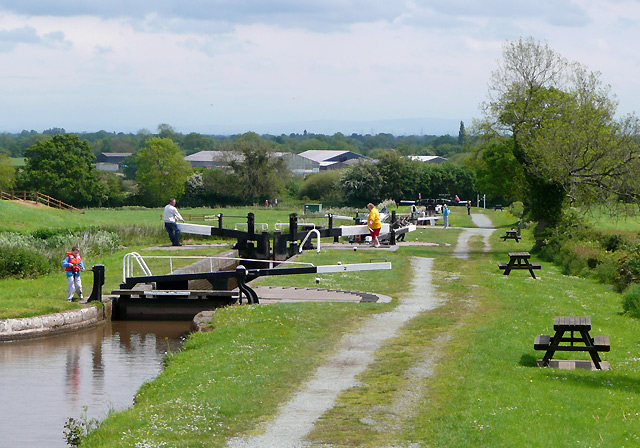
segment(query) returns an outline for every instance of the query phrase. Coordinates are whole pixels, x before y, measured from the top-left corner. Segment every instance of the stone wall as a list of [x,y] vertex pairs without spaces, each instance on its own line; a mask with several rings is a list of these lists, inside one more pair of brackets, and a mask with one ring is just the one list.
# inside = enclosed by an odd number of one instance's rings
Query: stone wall
[[45,315],[25,318],[5,319],[0,321],[0,341],[5,341],[41,337],[61,333],[73,331],[98,324],[111,318],[111,313],[112,307],[111,300],[104,300],[102,308],[94,305],[87,305],[80,309],[67,311]]

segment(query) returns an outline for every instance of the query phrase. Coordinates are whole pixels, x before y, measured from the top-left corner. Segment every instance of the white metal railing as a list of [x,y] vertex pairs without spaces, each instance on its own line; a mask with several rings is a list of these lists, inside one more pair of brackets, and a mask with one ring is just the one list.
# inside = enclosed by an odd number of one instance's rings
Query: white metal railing
[[214,272],[213,260],[242,261],[249,261],[254,262],[269,263],[269,268],[273,268],[275,264],[289,264],[307,266],[315,266],[313,263],[307,262],[277,261],[256,259],[220,257],[210,256],[143,256],[136,252],[132,252],[125,255],[123,259],[123,282],[126,282],[126,278],[134,276],[133,273],[134,261],[138,264],[142,270],[145,276],[151,276],[152,274],[144,259],[164,259],[169,261],[170,274],[174,273],[173,264],[173,259],[184,259],[209,260],[209,272]]
[[[275,223],[273,228],[277,231],[281,231],[283,228],[291,226],[289,222],[285,223]],[[298,222],[298,225],[310,226],[314,229],[316,228],[316,224],[314,223],[308,223],[303,221],[299,221],[301,222]]]
[[317,236],[317,253],[320,253],[321,238],[319,230],[318,230],[314,228],[309,231],[301,243],[299,249],[299,253],[302,253],[303,248],[305,244],[311,235],[314,234]]
[[151,272],[143,258],[139,253],[135,252],[125,254],[123,258],[123,282],[125,282],[127,277],[132,276],[133,272],[134,261],[137,262],[140,267],[145,275],[150,276],[152,275]]
[[[268,223],[254,223],[255,226],[261,226],[261,230],[264,231],[268,231],[269,225],[268,227]],[[238,226],[248,226],[248,223],[236,223],[234,226],[234,230],[238,230]]]

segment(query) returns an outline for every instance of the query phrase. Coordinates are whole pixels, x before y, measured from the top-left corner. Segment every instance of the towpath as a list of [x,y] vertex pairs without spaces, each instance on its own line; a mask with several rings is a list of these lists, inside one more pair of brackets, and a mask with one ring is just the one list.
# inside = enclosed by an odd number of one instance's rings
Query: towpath
[[[414,274],[411,286],[411,292],[405,297],[400,298],[400,304],[393,310],[373,316],[356,332],[343,336],[339,345],[340,349],[333,355],[315,373],[312,379],[287,403],[280,409],[279,414],[265,425],[261,434],[255,436],[231,439],[227,448],[302,448],[310,446],[304,439],[311,431],[321,415],[333,407],[339,394],[349,388],[358,385],[356,377],[365,370],[374,359],[375,353],[387,339],[393,338],[404,324],[422,312],[434,309],[442,303],[442,299],[438,297],[432,285],[432,269],[433,259],[413,257],[411,263]],[[469,242],[475,237],[483,237],[485,251],[489,250],[489,237],[493,231],[490,219],[484,215],[472,214],[472,220],[479,228],[464,228],[454,250],[454,257],[467,259],[470,249]],[[430,375],[433,356],[422,361],[407,373],[415,379],[420,379]],[[411,402],[418,394],[414,391],[406,391],[404,398],[400,397],[393,407],[401,414],[411,408]]]

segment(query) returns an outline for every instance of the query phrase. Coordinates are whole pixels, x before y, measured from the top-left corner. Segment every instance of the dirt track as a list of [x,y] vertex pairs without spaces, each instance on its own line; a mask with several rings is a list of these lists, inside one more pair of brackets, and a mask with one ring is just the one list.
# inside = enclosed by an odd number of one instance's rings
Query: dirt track
[[[414,274],[411,293],[406,297],[401,298],[398,306],[391,311],[376,315],[367,321],[357,332],[345,335],[339,344],[340,349],[328,359],[326,364],[319,368],[312,379],[287,403],[281,408],[279,414],[265,425],[260,435],[233,439],[228,443],[228,448],[302,448],[310,445],[304,441],[305,436],[312,430],[316,421],[323,413],[332,408],[339,394],[349,388],[357,385],[356,377],[367,368],[374,359],[375,352],[384,341],[395,336],[398,330],[408,321],[420,313],[438,307],[442,302],[431,285],[432,259],[413,257],[411,263]],[[454,250],[454,256],[463,259],[468,257],[470,239],[477,235],[482,236],[485,243],[485,251],[489,249],[488,239],[492,231],[490,220],[483,215],[472,215],[473,222],[480,228],[474,229],[464,229]],[[397,414],[398,420],[411,411],[412,404],[420,392],[415,390],[402,391],[389,411]],[[433,357],[428,357],[406,373],[414,379],[421,379],[430,375]],[[419,381],[410,381],[415,384]]]

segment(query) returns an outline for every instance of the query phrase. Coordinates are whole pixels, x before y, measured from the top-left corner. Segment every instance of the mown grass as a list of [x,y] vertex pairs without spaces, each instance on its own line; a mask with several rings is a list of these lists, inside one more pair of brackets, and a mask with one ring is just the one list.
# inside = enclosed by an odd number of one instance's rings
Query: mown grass
[[[72,228],[95,226],[107,227],[133,225],[162,227],[163,207],[155,208],[134,207],[85,209],[83,213],[74,212],[46,207],[41,205],[25,204],[14,201],[0,201],[0,222],[2,230],[26,233],[45,227],[55,228],[68,227]],[[325,226],[327,220],[323,214],[304,215],[302,207],[298,209],[271,208],[259,207],[215,208],[181,208],[178,203],[179,210],[187,222],[199,224],[217,225],[217,221],[202,221],[202,215],[215,215],[219,213],[223,213],[223,223],[226,228],[234,228],[235,223],[246,224],[246,217],[249,212],[255,213],[255,223],[268,223],[269,231],[273,231],[275,222],[288,223],[290,213],[298,213],[300,223],[308,219],[315,222],[324,221]]]
[[[361,377],[361,386],[351,389],[341,396],[337,405],[321,419],[311,436],[314,443],[342,447],[409,446],[412,442],[422,446],[454,447],[465,446],[637,446],[638,404],[640,396],[640,362],[638,355],[637,321],[620,315],[620,297],[604,285],[588,280],[564,276],[552,265],[544,263],[540,280],[532,280],[526,271],[516,271],[505,277],[497,268],[497,262],[505,260],[516,243],[498,241],[499,233],[495,232],[492,238],[494,250],[488,258],[472,250],[469,261],[438,257],[433,278],[439,293],[447,301],[442,307],[417,317],[378,353],[375,363]],[[592,317],[592,335],[610,336],[612,351],[601,356],[613,365],[610,371],[566,371],[536,367],[535,360],[544,354],[533,350],[533,340],[537,334],[552,332],[553,317],[559,315],[587,315]],[[408,374],[410,368],[420,364],[425,358],[432,359],[433,375],[417,383]],[[586,353],[559,353],[556,359],[590,359]],[[525,248],[533,242],[526,231],[522,242]],[[414,404],[414,408],[407,412],[404,407]],[[422,249],[412,249],[418,255]]]
[[[80,308],[80,304],[76,302],[70,303],[66,301],[66,281],[64,272],[61,267],[59,273],[28,280],[22,279],[6,279],[0,280],[0,319],[36,316]],[[148,250],[140,246],[134,246],[110,254],[91,259],[83,259],[87,271],[81,274],[84,296],[88,297],[92,291],[93,283],[93,274],[89,269],[96,264],[103,264],[105,268],[105,284],[103,288],[103,294],[107,294],[114,289],[118,289],[122,279],[122,259],[126,253],[136,251],[146,255],[166,256],[170,255],[213,256],[227,249],[220,247],[193,249],[186,252],[155,250]],[[170,270],[168,261],[156,260],[149,260],[150,266],[153,273],[166,273]],[[195,260],[184,260],[176,259],[173,264],[174,269],[191,263]]]
[[640,231],[640,212],[636,207],[628,206],[613,210],[605,208],[593,208],[589,210],[584,210],[582,214],[587,221],[596,229],[605,230],[636,232]]
[[[521,243],[499,240],[503,229],[512,227],[517,220],[506,212],[483,211],[501,228],[492,234],[492,252],[482,253],[480,239],[473,240],[468,261],[450,256],[461,229],[421,228],[414,237],[442,244],[427,247],[405,246],[396,252],[361,248],[357,251],[323,250],[321,254],[307,252],[298,260],[319,264],[360,262],[384,258],[393,263],[393,271],[353,275],[325,274],[318,286],[375,291],[399,298],[407,289],[412,275],[408,256],[434,257],[433,284],[444,305],[416,317],[380,349],[372,366],[359,377],[360,385],[343,393],[334,408],[320,419],[309,439],[317,446],[328,444],[338,447],[423,446],[445,447],[474,446],[638,446],[640,383],[638,321],[621,315],[620,296],[607,287],[592,280],[566,276],[550,263],[543,263],[539,281],[531,279],[527,271],[516,271],[505,277],[496,265],[507,260],[508,251],[527,250],[534,244],[529,230],[524,230]],[[166,371],[139,391],[135,408],[109,416],[83,446],[94,447],[134,446],[223,447],[229,437],[254,431],[277,411],[334,348],[341,335],[355,329],[368,315],[393,308],[392,304],[280,304],[275,306],[231,307],[215,311],[212,333],[191,335],[181,352],[168,356]],[[609,371],[566,371],[534,367],[543,353],[532,350],[536,334],[551,334],[554,315],[590,315],[593,321],[592,335],[609,335],[612,351],[601,356],[613,366]],[[315,286],[315,275],[265,278],[260,283],[297,286]],[[557,353],[556,358],[588,359],[587,353]],[[426,365],[433,373],[416,379],[411,370]]]
[[[136,397],[136,407],[108,417],[97,432],[91,435],[84,445],[89,447],[140,446],[207,447],[224,446],[228,437],[253,430],[291,396],[302,382],[311,376],[345,332],[353,331],[369,315],[392,308],[395,304],[337,303],[308,303],[265,306],[235,306],[217,310],[212,321],[210,333],[191,335],[181,352],[170,356],[166,368],[157,379],[143,387]],[[348,278],[342,274],[333,274],[335,285],[356,289],[362,286],[367,290],[391,293],[397,290],[399,285],[407,285],[410,273],[406,259],[402,254],[389,253],[387,258],[399,268],[398,272],[364,272]],[[320,253],[306,253],[300,261],[312,260],[316,264],[365,262],[370,255],[362,251],[355,252],[334,250]],[[316,282],[309,276],[277,277],[277,284],[303,286]],[[276,277],[264,279],[263,284],[269,284]]]

